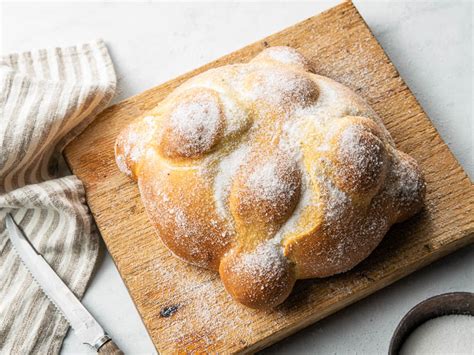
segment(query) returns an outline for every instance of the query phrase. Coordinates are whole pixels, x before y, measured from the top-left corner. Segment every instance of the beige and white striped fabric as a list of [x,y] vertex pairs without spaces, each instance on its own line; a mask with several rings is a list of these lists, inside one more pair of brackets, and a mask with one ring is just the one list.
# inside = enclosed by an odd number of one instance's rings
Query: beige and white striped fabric
[[85,202],[85,193],[81,182],[74,176],[59,177],[58,160],[65,145],[88,125],[95,116],[109,104],[115,92],[116,79],[112,63],[105,45],[101,40],[72,47],[40,50],[0,57],[0,354],[58,354],[67,329],[68,325],[35,283],[12,249],[5,230],[5,215],[9,212],[58,274],[78,296],[82,296],[98,259],[99,241],[92,218]]

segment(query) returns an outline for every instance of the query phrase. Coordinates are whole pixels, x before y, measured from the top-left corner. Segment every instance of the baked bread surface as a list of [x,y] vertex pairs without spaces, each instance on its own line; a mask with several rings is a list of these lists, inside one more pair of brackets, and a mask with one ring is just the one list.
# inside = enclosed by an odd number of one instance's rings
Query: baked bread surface
[[328,78],[312,73],[310,63],[297,51],[288,47],[269,47],[248,63],[229,65],[209,70],[192,78],[176,89],[145,117],[140,117],[121,132],[117,139],[115,149],[116,161],[120,170],[137,181],[145,208],[162,241],[174,254],[188,262],[218,271],[228,292],[239,302],[252,308],[270,308],[282,303],[289,295],[297,279],[324,277],[347,271],[366,258],[379,243],[391,225],[405,220],[422,209],[426,183],[415,160],[397,149],[380,119],[366,102],[346,87]]

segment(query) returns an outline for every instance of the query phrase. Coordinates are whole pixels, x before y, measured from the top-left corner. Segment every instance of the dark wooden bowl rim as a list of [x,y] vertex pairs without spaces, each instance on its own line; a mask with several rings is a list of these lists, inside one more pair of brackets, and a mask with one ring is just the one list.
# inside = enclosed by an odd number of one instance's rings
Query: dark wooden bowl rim
[[474,293],[464,292],[453,292],[439,295],[426,299],[412,308],[402,319],[395,330],[392,336],[389,348],[389,355],[398,355],[402,345],[410,333],[424,322],[436,317],[455,314],[474,315]]

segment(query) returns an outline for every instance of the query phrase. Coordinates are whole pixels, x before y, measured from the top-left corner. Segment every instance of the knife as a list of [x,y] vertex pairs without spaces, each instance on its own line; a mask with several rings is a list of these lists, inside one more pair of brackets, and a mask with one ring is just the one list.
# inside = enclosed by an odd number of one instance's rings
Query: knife
[[99,354],[104,355],[110,354],[118,355],[123,353],[105,332],[98,322],[92,316],[55,272],[18,227],[11,215],[7,213],[6,218],[6,225],[9,237],[14,249],[40,288],[62,314],[73,329],[78,338],[84,343],[89,345],[95,349]]

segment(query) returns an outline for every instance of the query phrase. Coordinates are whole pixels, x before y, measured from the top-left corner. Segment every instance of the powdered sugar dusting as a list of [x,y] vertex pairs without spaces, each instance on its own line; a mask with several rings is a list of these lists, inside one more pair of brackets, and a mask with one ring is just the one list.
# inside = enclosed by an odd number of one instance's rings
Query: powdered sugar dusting
[[416,168],[416,162],[410,157],[406,156],[406,159],[401,159],[395,163],[392,172],[395,178],[393,183],[388,190],[389,195],[402,207],[407,207],[414,203],[418,202],[421,197],[421,193],[425,188],[425,183],[421,175]]
[[317,96],[317,89],[312,81],[306,77],[296,72],[286,71],[274,68],[270,69],[265,67],[255,72],[255,76],[251,79],[249,90],[243,92],[245,98],[250,101],[262,100],[281,109],[293,108],[298,105],[306,105],[312,102],[311,98]]
[[121,154],[116,154],[116,162],[119,169],[121,171],[127,175],[128,176],[132,176],[132,173],[125,161],[125,159],[123,155]]
[[346,193],[337,188],[331,181],[326,179],[326,180],[321,181],[321,185],[324,186],[324,190],[323,195],[325,195],[325,218],[327,222],[341,222],[340,219],[343,214],[351,205],[351,200],[350,196]]
[[342,132],[339,145],[339,156],[343,159],[343,163],[340,168],[344,174],[346,180],[348,179],[358,181],[362,181],[368,186],[372,186],[377,182],[384,164],[384,148],[381,142],[370,133],[364,132],[362,127],[357,125],[351,125]]
[[303,56],[296,51],[291,48],[285,47],[270,47],[265,53],[271,58],[281,63],[287,64],[298,65],[305,65],[306,61]]
[[225,119],[226,124],[225,131],[225,135],[230,135],[235,134],[242,131],[249,123],[249,118],[247,113],[242,107],[242,106],[237,104],[236,102],[225,95],[221,94],[220,98],[222,103]]
[[[250,340],[253,334],[259,327],[253,320],[258,311],[243,306],[232,300],[225,290],[221,281],[216,273],[204,270],[182,263],[176,263],[171,267],[158,262],[148,270],[154,274],[153,279],[158,280],[164,300],[160,309],[171,306],[175,306],[177,310],[169,317],[160,317],[162,330],[160,333],[165,344],[167,339],[171,349],[179,348],[184,349],[188,341],[196,347],[196,343],[200,344],[200,349],[211,347],[222,341],[228,341],[228,333],[245,327],[246,333],[239,336],[242,341]],[[186,279],[177,277],[177,275],[187,275]],[[177,344],[175,348],[171,344]]]
[[242,145],[222,159],[219,164],[217,173],[214,180],[214,197],[218,213],[224,218],[231,219],[231,215],[229,211],[227,203],[231,184],[234,177],[240,166],[245,163],[250,149],[248,145]]
[[273,201],[281,199],[282,195],[290,194],[291,195],[295,193],[295,189],[288,185],[287,181],[284,181],[278,173],[275,161],[268,161],[262,166],[255,170],[249,177],[247,181],[247,185],[255,194],[261,200]]
[[289,219],[284,223],[272,239],[275,243],[279,243],[284,240],[287,235],[303,232],[307,228],[312,226],[298,224],[304,212],[308,207],[313,206],[319,206],[320,202],[316,195],[313,191],[309,186],[310,182],[304,170],[303,169],[301,188],[300,198],[296,207]]
[[170,116],[171,126],[178,136],[183,137],[182,146],[178,148],[180,152],[186,155],[191,152],[200,152],[209,150],[213,145],[221,123],[221,111],[216,101],[210,95],[200,94],[197,99],[179,104],[175,107]]
[[351,157],[354,165],[355,165],[361,170],[367,168],[366,153],[366,149],[361,141],[362,127],[352,125],[343,130],[340,139],[340,150],[343,154]]
[[[281,246],[270,239],[269,241],[259,244],[254,251],[243,254],[235,265],[233,265],[233,270],[236,272],[242,272],[244,271],[252,275],[256,278],[261,279],[275,280],[285,271],[286,259],[283,254],[283,250]],[[265,285],[261,285],[262,290]]]
[[132,176],[132,173],[130,165],[133,165],[139,161],[144,155],[145,149],[148,142],[150,140],[156,126],[156,122],[154,116],[145,116],[142,122],[146,125],[147,129],[145,131],[141,130],[139,134],[134,129],[130,129],[125,136],[120,139],[120,144],[122,148],[122,153],[118,155],[117,148],[115,152],[117,167],[128,176]]
[[298,117],[295,115],[292,119],[284,122],[281,127],[282,128],[278,145],[279,149],[286,154],[289,158],[296,162],[301,160],[302,155],[301,148],[301,144],[304,138],[304,131],[303,127],[306,122],[306,117]]

